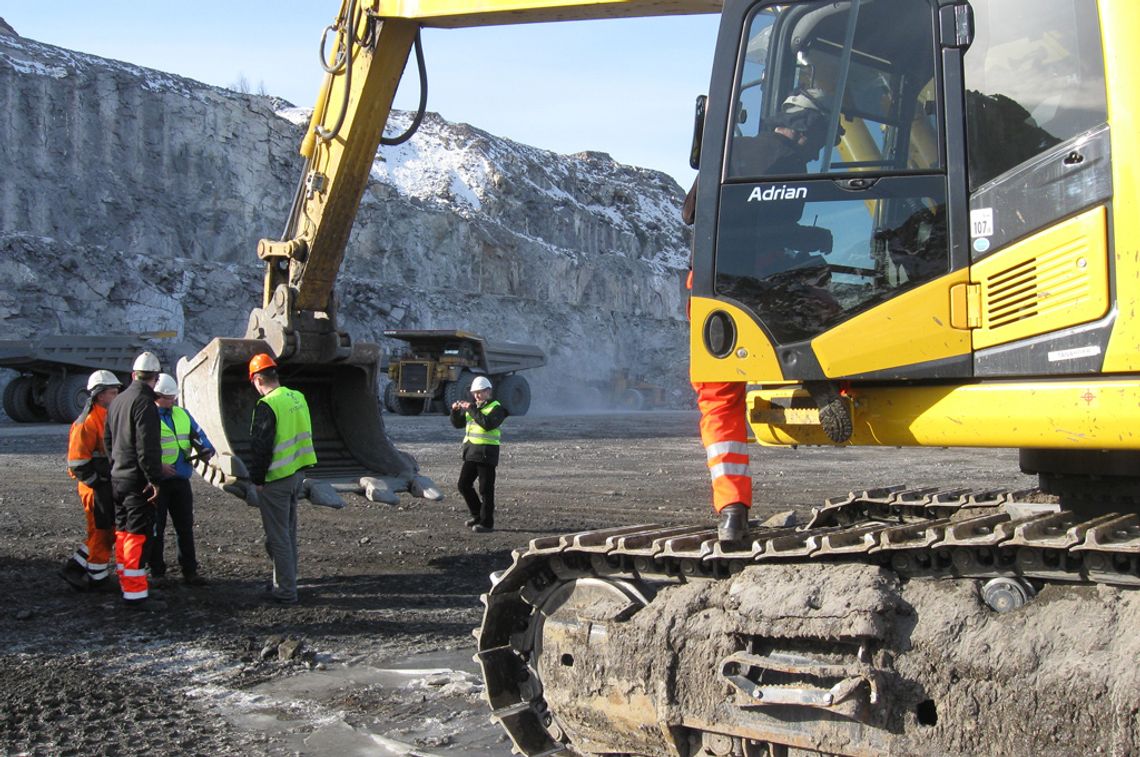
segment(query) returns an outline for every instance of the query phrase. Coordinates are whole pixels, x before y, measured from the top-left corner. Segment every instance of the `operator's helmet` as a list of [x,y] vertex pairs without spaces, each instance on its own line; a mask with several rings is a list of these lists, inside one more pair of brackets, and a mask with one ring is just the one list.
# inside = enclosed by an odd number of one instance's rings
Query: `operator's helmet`
[[97,370],[91,374],[87,382],[87,391],[91,397],[95,397],[108,388],[121,388],[122,384],[113,372],[106,370]]
[[276,368],[277,364],[271,355],[264,353],[259,353],[251,358],[248,368],[248,374],[250,382],[256,374],[271,368]]
[[132,370],[135,371],[149,373],[157,373],[161,371],[161,365],[158,357],[153,353],[148,351],[140,354],[133,363]]
[[488,390],[492,388],[492,385],[488,378],[484,376],[477,376],[471,384],[471,391]]
[[179,386],[173,376],[165,373],[161,373],[154,388],[155,393],[169,397],[177,397],[179,390]]
[[[830,111],[830,103],[824,91],[818,88],[805,88],[796,90],[784,100],[781,106],[780,113],[775,120],[777,126],[783,126],[808,135],[809,144],[820,145],[825,141]],[[841,125],[837,131],[837,141],[845,133]]]

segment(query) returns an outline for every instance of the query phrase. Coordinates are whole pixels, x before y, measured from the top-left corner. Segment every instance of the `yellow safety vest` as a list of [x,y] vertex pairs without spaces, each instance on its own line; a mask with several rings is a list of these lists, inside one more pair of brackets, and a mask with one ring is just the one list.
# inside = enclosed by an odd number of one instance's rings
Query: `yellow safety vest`
[[[476,445],[500,446],[500,429],[486,430],[472,419],[471,415],[472,411],[468,409],[464,442]],[[497,400],[493,400],[476,410],[485,415],[500,404]]]
[[276,418],[276,432],[272,457],[265,479],[267,483],[287,477],[306,467],[316,465],[317,459],[313,446],[310,413],[304,397],[300,392],[284,387],[278,387],[258,401],[269,405]]
[[189,414],[182,408],[176,406],[171,408],[171,415],[174,425],[173,429],[164,421],[160,423],[160,438],[162,454],[161,461],[165,464],[173,464],[178,460],[179,451],[183,452],[188,460],[192,449],[190,438],[191,426]]

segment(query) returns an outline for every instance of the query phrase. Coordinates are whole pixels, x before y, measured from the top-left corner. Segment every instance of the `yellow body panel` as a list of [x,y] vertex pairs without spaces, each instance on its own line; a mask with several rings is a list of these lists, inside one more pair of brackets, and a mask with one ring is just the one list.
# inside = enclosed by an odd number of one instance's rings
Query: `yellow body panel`
[[[1077,449],[1136,449],[1140,440],[1140,429],[1133,424],[1137,402],[1135,381],[1089,379],[990,382],[960,386],[888,386],[855,388],[850,396],[854,432],[848,444],[859,446],[928,446]],[[755,389],[748,394],[749,421],[758,442],[765,445],[831,445],[818,424],[818,415],[811,408],[795,409],[810,404],[806,391],[787,387]],[[790,413],[781,409],[795,404]]]
[[1006,343],[1092,321],[1104,316],[1110,307],[1107,237],[1107,213],[1105,207],[1097,207],[1018,242],[984,259],[972,267],[971,279],[980,285],[980,326],[974,330],[974,346],[978,349]]
[[[825,375],[829,377],[842,377],[928,362],[968,354],[971,350],[969,331],[953,327],[951,290],[966,283],[967,271],[956,271],[883,303],[828,331],[812,341],[812,346]],[[765,380],[760,376],[753,376],[754,380]]]
[[[774,350],[768,338],[747,312],[730,304],[707,298],[693,296],[691,300],[690,354],[691,358],[690,375],[693,382],[729,381],[744,382],[761,378],[776,382],[782,378],[782,372]],[[729,315],[735,323],[737,331],[736,348],[728,357],[718,359],[709,354],[703,340],[703,328],[707,316],[717,309]]]
[[1136,51],[1137,40],[1140,35],[1140,3],[1115,0],[1100,0],[1099,5],[1105,60],[1112,63],[1106,66],[1106,80],[1112,161],[1113,203],[1112,217],[1117,309],[1121,315],[1115,324],[1106,352],[1103,370],[1107,372],[1140,370],[1140,279],[1140,191],[1136,171],[1140,163],[1140,119],[1137,114],[1137,94],[1140,90],[1140,63]]
[[380,17],[413,19],[425,26],[454,28],[491,25],[687,14],[718,13],[722,10],[722,0],[377,0],[377,13]]

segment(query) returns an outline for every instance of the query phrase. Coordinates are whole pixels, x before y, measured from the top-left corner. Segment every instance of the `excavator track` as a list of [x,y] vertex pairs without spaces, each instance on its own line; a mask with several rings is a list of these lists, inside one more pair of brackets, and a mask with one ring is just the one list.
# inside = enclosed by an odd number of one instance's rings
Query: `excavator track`
[[[511,567],[492,575],[482,625],[474,632],[492,716],[506,729],[518,753],[532,756],[571,753],[760,755],[817,752],[841,754],[938,753],[972,748],[937,725],[940,682],[907,674],[905,660],[922,632],[915,586],[968,587],[959,601],[984,603],[979,616],[948,621],[976,625],[1004,621],[1046,587],[1060,585],[1121,594],[1140,612],[1140,523],[1137,513],[1085,517],[1034,501],[1036,491],[914,489],[899,486],[848,494],[813,510],[808,524],[752,523],[750,542],[728,546],[717,541],[714,528],[646,524],[541,538],[514,552]],[[1110,750],[1140,737],[1135,721],[1110,735]],[[1054,691],[1037,702],[1044,711],[1065,695]],[[994,740],[980,737],[982,749],[994,749]],[[831,596],[845,580],[853,587]]]

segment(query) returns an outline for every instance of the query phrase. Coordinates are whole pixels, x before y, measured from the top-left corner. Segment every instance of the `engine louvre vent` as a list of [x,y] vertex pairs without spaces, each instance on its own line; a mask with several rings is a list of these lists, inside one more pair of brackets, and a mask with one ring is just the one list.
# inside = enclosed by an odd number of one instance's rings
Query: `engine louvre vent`
[[1065,329],[1103,317],[1110,307],[1109,284],[1109,254],[1107,240],[1107,211],[1102,205],[1021,241],[971,266],[971,277],[979,290],[972,308],[977,325],[972,334],[976,350]]

